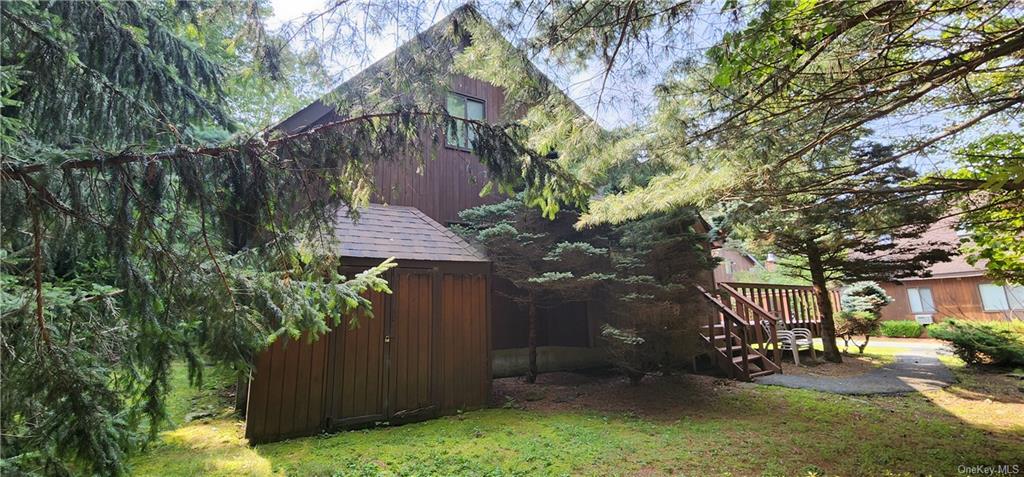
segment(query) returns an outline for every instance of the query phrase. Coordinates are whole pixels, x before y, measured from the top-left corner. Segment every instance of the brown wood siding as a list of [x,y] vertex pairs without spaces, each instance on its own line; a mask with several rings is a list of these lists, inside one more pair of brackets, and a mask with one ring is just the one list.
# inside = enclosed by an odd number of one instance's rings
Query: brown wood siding
[[[729,282],[736,281],[736,274],[742,272],[747,272],[756,267],[756,265],[750,258],[743,253],[737,250],[729,248],[721,248],[712,252],[712,255],[722,260],[714,270],[713,274],[715,282]],[[732,263],[731,270],[732,273],[728,273],[726,262]]]
[[389,309],[385,294],[372,292],[366,295],[372,304],[374,317],[360,317],[358,327],[352,329],[346,320],[330,333],[331,349],[328,378],[328,421],[332,426],[383,419],[385,412],[383,386],[385,368],[383,342]]
[[[374,169],[375,192],[372,202],[416,207],[428,216],[444,225],[458,221],[458,213],[465,209],[488,203],[494,203],[504,199],[496,193],[480,198],[480,192],[489,179],[487,168],[471,153],[446,147],[444,132],[437,133],[439,140],[436,144],[426,140],[420,157],[399,158],[393,161],[378,161]],[[452,91],[484,102],[486,120],[494,125],[503,121],[501,113],[504,106],[504,90],[488,83],[463,76],[453,78]],[[435,132],[424,132],[427,138]],[[420,160],[424,161],[421,168]]]
[[255,443],[315,434],[323,430],[369,425],[384,421],[397,422],[484,406],[490,391],[489,276],[485,273],[456,271],[467,266],[441,264],[433,268],[403,268],[387,273],[394,294],[366,293],[373,306],[373,318],[360,317],[358,328],[349,328],[347,316],[338,327],[316,341],[280,339],[258,356],[250,383],[245,436]]
[[389,346],[393,347],[391,353],[389,414],[405,414],[428,408],[432,405],[430,392],[432,374],[429,368],[432,339],[432,302],[431,275],[428,270],[421,272],[399,272],[394,291],[394,306],[392,314]]
[[487,304],[486,291],[488,287],[486,276],[444,274],[442,284],[442,312],[441,331],[442,339],[451,345],[444,347],[442,370],[442,379],[444,383],[443,408],[449,410],[465,409],[483,406],[486,401],[490,387],[489,360],[476,359],[480,356],[489,356],[488,321],[474,318],[487,315]]
[[265,351],[258,356],[250,387],[246,413],[247,419],[246,437],[261,436],[272,436],[277,439],[316,433],[322,426],[324,382],[323,375],[328,340],[323,338],[310,344],[305,337],[296,341],[286,337],[278,340]]
[[895,301],[882,309],[881,315],[883,320],[914,320],[915,313],[911,311],[907,289],[926,287],[931,289],[936,312],[931,314],[935,323],[951,318],[974,320],[1003,320],[1013,317],[1024,320],[1024,311],[1008,312],[1004,311],[990,312],[984,310],[979,287],[980,284],[992,283],[992,280],[983,276],[973,276],[975,277],[939,278],[906,281],[900,284],[892,283],[880,284]]

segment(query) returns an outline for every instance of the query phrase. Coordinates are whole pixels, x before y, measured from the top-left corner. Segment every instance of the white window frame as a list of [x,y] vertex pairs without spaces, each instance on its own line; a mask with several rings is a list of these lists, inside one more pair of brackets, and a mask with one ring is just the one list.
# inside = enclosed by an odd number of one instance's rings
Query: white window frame
[[[455,119],[454,123],[449,125],[446,132],[445,145],[449,148],[465,151],[471,151],[477,134],[475,128],[465,121],[459,119],[467,119],[477,121],[484,121],[486,118],[486,101],[453,91],[449,91],[446,97],[446,108],[453,97],[462,101],[464,115],[458,115],[449,110],[447,113]],[[480,104],[480,118],[471,118],[469,114],[469,107],[470,103]]]
[[[934,298],[931,287],[908,287],[907,290],[908,301],[911,312],[915,314],[929,314],[936,313],[936,308]],[[927,300],[923,299],[922,290],[927,294]],[[930,304],[930,307],[925,305]],[[915,309],[915,304],[917,305]]]
[[1012,310],[1024,310],[1024,285],[1009,285],[1009,284],[1004,287],[1006,291],[1009,305]]
[[[982,307],[985,312],[1003,312],[1024,310],[1024,286],[1006,285],[1003,286],[991,283],[981,283],[978,286]],[[989,307],[994,304],[985,300],[986,295],[985,292],[986,287],[993,292],[1001,292],[1001,298],[995,297],[1000,300],[1000,303],[995,303],[996,307]]]

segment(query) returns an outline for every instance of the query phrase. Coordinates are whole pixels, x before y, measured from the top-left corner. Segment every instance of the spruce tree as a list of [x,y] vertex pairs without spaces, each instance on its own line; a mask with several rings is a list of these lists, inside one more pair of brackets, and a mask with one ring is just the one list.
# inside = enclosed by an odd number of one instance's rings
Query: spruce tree
[[[949,260],[950,244],[930,243],[918,239],[942,212],[942,205],[926,193],[906,189],[901,185],[918,177],[912,168],[896,165],[866,172],[859,170],[862,164],[890,153],[889,149],[875,145],[853,146],[848,142],[847,146],[823,150],[791,169],[791,173],[763,186],[763,190],[752,199],[727,203],[724,219],[719,226],[756,249],[795,259],[787,263],[790,270],[810,280],[821,315],[821,326],[826,360],[842,362],[836,340],[836,329],[828,287],[831,282],[866,280],[890,281],[900,278],[924,275],[931,264]],[[809,192],[799,191],[817,187],[825,178],[846,171],[845,180],[828,182],[829,194],[819,194],[816,188]]]
[[567,302],[585,301],[593,297],[595,289],[604,282],[613,280],[611,260],[607,249],[594,245],[602,239],[593,233],[578,233],[572,227],[574,214],[564,212],[554,220],[547,220],[526,206],[521,199],[516,198],[492,205],[484,205],[462,211],[459,217],[467,223],[458,227],[457,231],[482,246],[493,263],[496,276],[509,282],[512,286],[504,295],[522,308],[527,321],[528,337],[528,369],[526,377],[528,382],[534,383],[538,374],[537,359],[537,330],[538,310],[557,306]]
[[[2,162],[0,166],[0,258],[3,406],[0,418],[3,473],[117,475],[125,472],[125,456],[153,437],[166,420],[165,402],[172,363],[184,359],[194,381],[200,380],[204,362],[212,361],[246,374],[255,354],[281,335],[317,339],[346,314],[370,307],[360,292],[388,289],[380,275],[394,263],[386,262],[354,277],[340,276],[331,225],[340,204],[355,210],[372,194],[372,162],[421,151],[435,139],[419,130],[443,131],[450,122],[440,97],[424,94],[405,102],[380,101],[378,110],[355,110],[337,121],[294,136],[253,128],[238,94],[242,71],[269,83],[290,63],[276,61],[282,42],[263,28],[258,1],[239,6],[186,2],[3,2],[0,71]],[[586,189],[556,165],[526,146],[521,126],[476,124],[479,139],[473,149],[501,189],[520,188],[552,214],[562,198],[581,197]],[[463,32],[449,28],[434,45],[456,47]],[[412,66],[430,64],[429,50],[421,49]]]

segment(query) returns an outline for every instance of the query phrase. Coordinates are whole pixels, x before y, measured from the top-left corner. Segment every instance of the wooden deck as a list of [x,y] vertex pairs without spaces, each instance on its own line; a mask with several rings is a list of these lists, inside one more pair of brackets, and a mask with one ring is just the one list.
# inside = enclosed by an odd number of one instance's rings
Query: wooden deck
[[[708,353],[719,369],[731,378],[749,381],[755,377],[782,372],[781,354],[778,344],[777,330],[795,328],[808,328],[816,338],[821,335],[821,314],[811,287],[805,286],[724,282],[717,283],[715,289],[710,291],[698,287],[703,296],[712,304],[716,311],[701,328],[701,336],[708,348]],[[839,290],[830,290],[833,311],[839,312]]]

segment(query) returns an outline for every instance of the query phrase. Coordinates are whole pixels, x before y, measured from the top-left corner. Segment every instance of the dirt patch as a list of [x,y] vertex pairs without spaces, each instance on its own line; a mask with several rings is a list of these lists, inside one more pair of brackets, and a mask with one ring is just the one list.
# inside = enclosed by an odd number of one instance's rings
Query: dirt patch
[[543,411],[586,410],[601,412],[623,413],[652,418],[678,418],[681,411],[700,408],[712,402],[717,395],[736,387],[738,383],[725,379],[696,375],[646,376],[640,385],[632,386],[626,377],[608,372],[586,373],[554,372],[540,375],[534,384],[527,383],[520,377],[493,379],[491,405],[497,407],[513,407],[522,409]]
[[798,376],[848,377],[861,375],[886,364],[878,359],[865,356],[849,355],[843,355],[843,363],[834,363],[826,361],[820,359],[816,362],[808,360],[801,360],[801,367],[790,363],[783,364],[783,373]]

